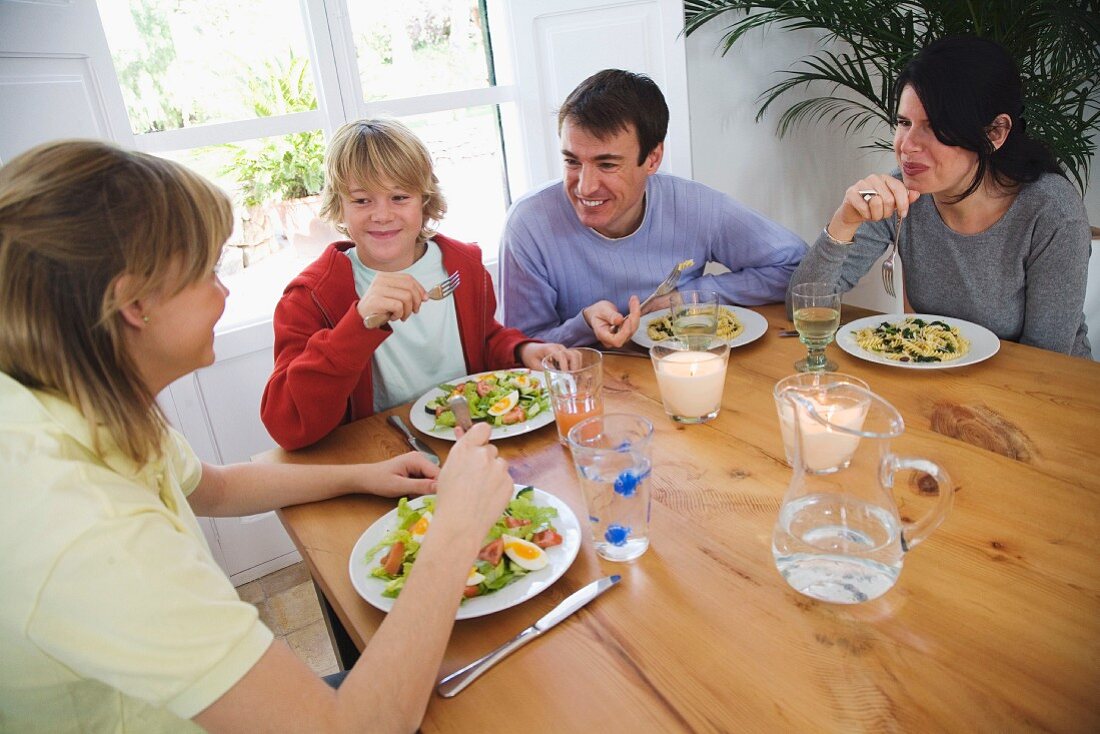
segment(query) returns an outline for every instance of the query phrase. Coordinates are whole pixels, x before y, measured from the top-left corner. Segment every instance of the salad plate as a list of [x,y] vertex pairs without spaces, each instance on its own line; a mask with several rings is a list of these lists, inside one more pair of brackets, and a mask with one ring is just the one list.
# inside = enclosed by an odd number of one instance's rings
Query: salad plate
[[[449,384],[459,384],[465,382],[476,382],[479,378],[497,373],[523,374],[538,382],[546,407],[525,421],[509,425],[494,426],[491,430],[490,440],[526,434],[554,422],[553,412],[549,405],[549,398],[542,374],[533,374],[527,367],[508,370],[492,370],[473,374],[451,380]],[[429,412],[427,405],[442,397],[445,401],[448,393],[436,386],[424,394],[414,403],[410,411],[410,421],[415,428],[428,436],[453,441],[457,439],[453,428],[447,427],[436,428],[434,412]]]
[[[975,364],[991,358],[999,351],[1000,339],[988,329],[975,323],[952,317],[929,314],[894,313],[871,316],[854,320],[840,327],[835,338],[837,345],[843,350],[854,357],[878,364],[901,368],[922,370],[956,368]],[[884,322],[895,323],[903,321],[907,318],[918,318],[927,322],[940,321],[958,329],[960,334],[970,342],[970,350],[958,359],[942,362],[901,362],[867,350],[858,345],[854,333],[861,329],[877,327]]]
[[[722,304],[719,308],[732,311],[744,327],[743,332],[729,341],[730,349],[746,345],[758,339],[768,331],[768,322],[763,316],[749,309],[737,306]],[[646,314],[641,317],[638,329],[631,338],[633,342],[647,349],[652,347],[656,342],[648,336],[648,327],[653,321],[670,315],[670,309],[663,309]]]
[[[581,541],[581,527],[575,515],[565,502],[544,491],[534,487],[531,500],[538,506],[553,507],[559,513],[551,522],[563,539],[561,544],[544,549],[549,562],[543,569],[530,572],[497,591],[465,600],[458,610],[455,619],[467,619],[491,614],[522,603],[545,590],[564,574],[577,556]],[[371,575],[371,571],[380,564],[381,552],[368,560],[367,553],[398,525],[398,512],[396,508],[372,524],[360,537],[353,548],[349,560],[349,575],[354,588],[363,599],[373,606],[385,612],[392,610],[396,599],[384,596],[383,591],[387,582]],[[423,496],[409,500],[409,507],[417,508],[423,505]],[[518,484],[514,486],[517,492],[527,486]]]

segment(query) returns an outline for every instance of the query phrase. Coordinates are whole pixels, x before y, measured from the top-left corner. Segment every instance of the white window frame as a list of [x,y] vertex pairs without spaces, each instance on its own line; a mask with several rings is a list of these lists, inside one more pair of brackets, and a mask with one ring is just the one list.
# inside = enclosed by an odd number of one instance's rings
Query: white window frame
[[[169,130],[134,134],[134,148],[151,153],[162,153],[319,129],[328,137],[342,124],[359,119],[382,115],[403,117],[477,106],[498,105],[516,101],[516,86],[486,86],[462,90],[367,102],[363,98],[359,77],[357,56],[346,0],[298,0],[309,47],[310,66],[318,101],[317,110]],[[490,14],[501,9],[498,3],[492,3]]]

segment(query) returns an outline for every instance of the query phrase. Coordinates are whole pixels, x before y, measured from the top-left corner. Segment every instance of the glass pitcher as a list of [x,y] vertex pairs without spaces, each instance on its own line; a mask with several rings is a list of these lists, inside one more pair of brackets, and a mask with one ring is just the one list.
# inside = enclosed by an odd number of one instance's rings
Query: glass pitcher
[[[800,593],[827,602],[852,604],[877,598],[893,587],[901,570],[905,553],[924,539],[942,523],[953,500],[953,486],[945,470],[930,460],[893,454],[889,444],[904,433],[904,420],[892,405],[868,390],[853,384],[833,384],[814,391],[788,389],[779,394],[789,404],[794,420],[794,473],[773,532],[772,549],[777,568],[789,584]],[[936,482],[939,496],[934,506],[915,522],[902,521],[891,491],[898,471],[925,472]]]

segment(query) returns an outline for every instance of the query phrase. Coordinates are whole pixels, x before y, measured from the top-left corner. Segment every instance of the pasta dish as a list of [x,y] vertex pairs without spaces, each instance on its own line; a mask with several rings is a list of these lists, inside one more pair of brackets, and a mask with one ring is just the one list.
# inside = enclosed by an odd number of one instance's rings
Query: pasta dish
[[[717,331],[717,337],[729,341],[739,336],[744,330],[744,326],[731,309],[720,306]],[[657,342],[674,336],[672,325],[672,317],[671,312],[662,317],[654,319],[647,325],[647,335],[652,341]]]
[[909,317],[898,323],[882,322],[876,327],[870,327],[854,331],[853,336],[858,346],[864,350],[894,361],[921,363],[954,361],[970,351],[970,342],[962,336],[958,328],[937,320],[929,322],[919,318]]

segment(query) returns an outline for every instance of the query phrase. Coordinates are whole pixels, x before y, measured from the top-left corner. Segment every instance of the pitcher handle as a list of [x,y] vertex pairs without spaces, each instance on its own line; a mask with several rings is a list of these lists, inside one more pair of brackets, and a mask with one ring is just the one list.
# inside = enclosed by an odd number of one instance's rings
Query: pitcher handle
[[889,489],[893,488],[895,473],[901,470],[913,470],[925,472],[934,478],[938,485],[939,499],[935,506],[916,521],[904,524],[901,533],[902,550],[907,551],[917,545],[942,524],[953,501],[954,487],[947,472],[937,464],[929,460],[915,457],[904,457],[891,455],[882,463],[880,479],[883,486]]

